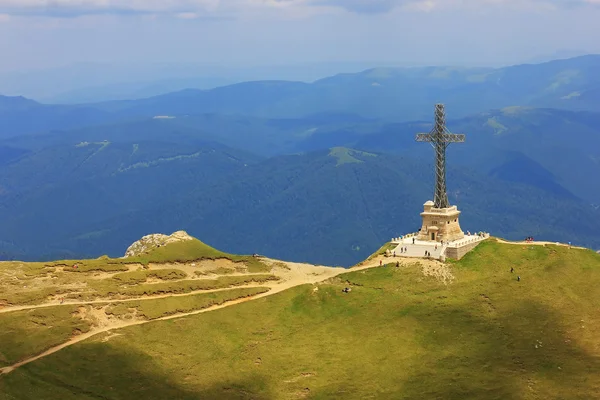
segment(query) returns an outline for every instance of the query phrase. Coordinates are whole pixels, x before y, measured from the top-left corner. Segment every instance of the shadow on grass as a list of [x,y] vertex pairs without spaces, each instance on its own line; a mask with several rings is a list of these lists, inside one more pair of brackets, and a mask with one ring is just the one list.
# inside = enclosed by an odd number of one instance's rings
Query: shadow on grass
[[[385,388],[379,393],[348,394],[348,386],[333,386],[313,392],[315,398],[355,398],[400,399],[442,399],[446,400],[483,399],[585,399],[600,398],[600,358],[592,355],[576,343],[561,324],[557,314],[544,305],[532,303],[518,305],[507,314],[483,318],[460,308],[431,307],[421,308],[411,316],[420,319],[419,342],[421,355],[409,365],[397,365],[388,372],[393,375],[396,369],[409,370],[409,375],[400,379],[396,387]],[[490,314],[494,313],[493,306],[488,304]]]
[[8,366],[20,361],[39,354],[70,339],[74,335],[89,331],[91,324],[73,315],[78,310],[78,306],[58,306],[37,309],[18,311],[0,314],[0,367]]
[[[417,285],[418,271],[400,273],[394,268],[382,268],[364,273],[358,272],[336,279],[314,292],[311,287],[296,288],[271,297],[265,302],[253,302],[221,312],[184,320],[162,332],[151,326],[136,331],[135,340],[147,340],[146,347],[156,358],[127,346],[126,341],[84,342],[31,364],[0,378],[0,399],[250,399],[268,399],[286,397],[363,399],[583,399],[600,398],[600,359],[589,352],[581,324],[573,323],[576,315],[554,300],[539,301],[537,297],[516,298],[514,293],[488,283],[447,286],[427,277]],[[302,381],[304,393],[292,392],[284,381],[299,371],[315,372],[314,380]],[[221,343],[214,357],[204,357],[184,343],[206,347],[222,336],[229,345]],[[258,340],[253,333],[266,327],[274,341],[264,341],[248,354],[243,352]],[[256,374],[252,361],[258,353],[263,357],[262,374]],[[341,295],[341,288],[353,283],[352,293]]]
[[[408,364],[396,363],[380,353],[373,358],[381,360],[382,370],[399,378],[396,386],[388,384],[378,393],[362,393],[356,397],[370,396],[374,398],[409,399],[581,399],[600,398],[600,357],[592,353],[581,330],[585,328],[574,315],[588,314],[583,305],[581,311],[558,310],[533,298],[501,298],[504,293],[486,295],[469,292],[458,286],[433,290],[436,284],[429,281],[426,295],[407,286],[403,289],[407,295],[395,306],[391,303],[385,307],[389,311],[418,322],[415,348],[416,354]],[[384,268],[365,275],[349,275],[347,282],[358,283],[365,290],[377,289],[384,280],[391,281],[390,268]],[[333,384],[328,388],[322,388],[313,392],[315,398],[354,397],[348,394],[349,381],[343,386]],[[390,339],[384,335],[380,339],[393,348],[404,347],[402,335],[399,330],[397,335]],[[383,294],[374,304],[382,303],[393,292],[388,289],[388,294]],[[378,380],[378,375],[371,375],[371,379]]]
[[[52,356],[20,368],[6,375],[0,376],[0,399],[46,399],[75,399],[79,400],[94,399],[171,399],[175,400],[218,399],[246,399],[269,400],[274,398],[269,390],[265,377],[260,375],[238,380],[234,377],[215,385],[185,384],[189,377],[184,366],[175,371],[165,371],[161,364],[145,354],[126,348],[117,348],[108,344],[93,342],[80,345],[76,345],[62,351],[60,358]],[[211,366],[207,365],[204,369],[206,375],[210,375]],[[189,381],[197,381],[195,377]]]

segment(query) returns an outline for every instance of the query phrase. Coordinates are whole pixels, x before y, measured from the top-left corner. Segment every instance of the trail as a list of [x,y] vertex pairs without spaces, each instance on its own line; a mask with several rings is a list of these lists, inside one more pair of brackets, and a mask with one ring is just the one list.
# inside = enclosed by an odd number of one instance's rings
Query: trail
[[122,321],[111,326],[98,329],[79,335],[60,345],[51,348],[36,356],[28,358],[10,366],[2,368],[0,368],[0,376],[9,373],[22,366],[57,352],[72,345],[102,333],[131,326],[140,325],[152,322],[177,318],[180,318],[188,316],[216,310],[264,296],[260,294],[255,296],[238,299],[226,302],[220,305],[213,306],[192,312],[163,317],[151,320],[144,320],[128,322]]
[[[66,306],[77,305],[104,304],[122,302],[151,300],[160,298],[189,296],[202,293],[220,292],[237,288],[262,287],[269,287],[270,291],[255,295],[225,302],[221,304],[190,312],[167,316],[149,320],[125,321],[117,320],[111,325],[96,329],[72,338],[66,342],[51,348],[38,355],[25,359],[10,366],[0,368],[0,376],[7,374],[20,367],[55,353],[65,348],[88,339],[102,333],[133,326],[190,316],[217,310],[249,301],[273,295],[296,286],[319,283],[344,273],[364,270],[376,267],[390,262],[415,263],[415,259],[399,257],[389,257],[379,256],[347,269],[322,266],[315,266],[310,264],[287,262],[260,257],[260,260],[272,266],[274,275],[279,276],[280,280],[258,285],[249,285],[198,291],[182,294],[173,294],[153,296],[147,296],[140,298],[120,300],[100,300],[62,303]],[[0,313],[56,306],[61,304],[48,303],[46,304],[7,308],[0,310]],[[428,266],[443,264],[434,260],[419,260],[420,264]],[[429,275],[424,268],[424,274]],[[281,267],[282,263],[286,267]]]
[[503,239],[497,238],[495,239],[500,243],[514,245],[536,245],[540,246],[551,245],[556,245],[560,246],[569,247],[576,249],[586,250],[588,248],[576,246],[571,245],[570,247],[568,244],[558,242],[540,241],[527,242],[525,241],[508,241]]
[[51,307],[62,306],[85,305],[119,303],[125,302],[142,301],[165,298],[172,297],[179,297],[190,296],[205,293],[211,293],[225,291],[240,288],[271,287],[266,284],[257,284],[241,285],[223,288],[202,290],[199,290],[186,293],[155,295],[123,299],[89,300],[91,301],[66,301],[62,303],[55,301],[37,305],[7,307],[0,309],[0,314],[4,313],[36,309]]
[[[222,304],[209,307],[191,312],[173,315],[150,320],[126,321],[116,321],[112,325],[97,329],[77,336],[64,343],[51,348],[40,354],[23,360],[10,366],[0,368],[0,376],[9,373],[22,366],[55,353],[65,348],[105,332],[148,323],[185,317],[221,309],[230,306],[272,295],[299,285],[322,282],[343,273],[353,270],[359,270],[378,266],[378,262],[352,269],[336,268],[299,263],[287,262],[265,258],[261,258],[262,261],[272,265],[274,275],[279,276],[281,280],[269,282],[261,285],[250,285],[199,291],[182,294],[176,294],[153,296],[148,296],[141,298],[121,300],[101,300],[63,303],[63,305],[78,305],[101,304],[132,301],[140,301],[179,296],[188,296],[196,294],[222,291],[245,287],[268,287],[272,290],[257,295],[229,301]],[[55,306],[60,304],[47,303],[47,304],[7,308],[0,310],[0,313],[5,312],[34,309]],[[285,268],[277,265],[284,264]]]

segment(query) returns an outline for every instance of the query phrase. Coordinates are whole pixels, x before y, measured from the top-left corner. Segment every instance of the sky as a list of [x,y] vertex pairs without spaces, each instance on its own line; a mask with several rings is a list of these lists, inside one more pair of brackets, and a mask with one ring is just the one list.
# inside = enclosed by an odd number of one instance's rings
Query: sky
[[178,62],[233,66],[272,65],[343,61],[448,64],[506,64],[566,49],[600,53],[600,0],[0,0],[0,50],[2,71],[42,68],[85,62],[126,63]]
[[[237,80],[268,78],[271,70],[245,75],[226,73],[227,69],[241,69],[262,66],[297,66],[295,70],[276,78],[309,80],[339,72],[356,72],[367,67],[412,65],[501,66],[527,62],[542,56],[600,53],[600,0],[0,0],[0,93],[51,97],[61,92],[95,86],[133,81],[155,81],[160,77],[178,78],[190,73],[180,71],[186,65],[212,66],[205,74],[220,76],[219,84]],[[328,67],[311,70],[313,75],[300,73],[307,64]],[[164,67],[150,71],[149,67],[160,64]],[[23,71],[46,71],[27,75]],[[169,88],[176,88],[187,83],[179,83]]]

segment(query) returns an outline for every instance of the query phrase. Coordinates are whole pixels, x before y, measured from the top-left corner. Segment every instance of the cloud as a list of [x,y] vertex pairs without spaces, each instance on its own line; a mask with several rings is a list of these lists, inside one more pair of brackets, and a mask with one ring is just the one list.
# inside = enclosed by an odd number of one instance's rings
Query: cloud
[[277,1],[288,2],[303,3],[315,6],[328,6],[342,8],[348,11],[356,13],[371,14],[386,13],[401,7],[408,10],[429,11],[440,8],[483,7],[490,6],[523,7],[538,6],[550,8],[569,8],[588,5],[600,5],[600,0],[279,0]]
[[82,15],[99,14],[131,15],[144,14],[169,13],[176,15],[186,13],[201,13],[205,14],[214,12],[220,6],[221,0],[0,0],[0,13],[15,15],[32,15],[58,17],[73,17]]
[[0,0],[0,15],[31,15],[55,17],[73,17],[92,14],[141,15],[170,14],[178,18],[189,19],[226,15],[230,16],[249,10],[259,11],[268,9],[294,11],[312,9],[340,9],[359,14],[378,14],[387,13],[400,7],[410,10],[428,11],[439,8],[459,8],[473,5],[484,7],[489,5],[502,6],[512,6],[525,4],[542,5],[558,8],[573,7],[585,5],[600,6],[600,0]]
[[407,0],[316,0],[311,2],[312,4],[317,5],[340,7],[352,12],[372,14],[388,12],[400,5],[409,1]]

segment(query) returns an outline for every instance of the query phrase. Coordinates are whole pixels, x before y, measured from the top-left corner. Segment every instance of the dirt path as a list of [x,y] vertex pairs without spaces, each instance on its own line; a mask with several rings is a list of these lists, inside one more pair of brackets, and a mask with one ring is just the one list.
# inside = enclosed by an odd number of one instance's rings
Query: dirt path
[[0,309],[0,314],[4,313],[36,309],[59,306],[85,305],[100,304],[119,303],[126,302],[141,301],[173,297],[179,297],[190,296],[205,293],[211,293],[225,291],[239,288],[272,287],[267,284],[262,284],[254,283],[256,284],[242,285],[224,288],[201,290],[185,293],[156,295],[123,299],[90,300],[92,301],[66,301],[62,303],[55,301],[37,305],[21,306],[11,306]]
[[496,239],[499,243],[515,245],[536,245],[540,246],[549,245],[555,245],[574,248],[577,249],[581,249],[585,250],[588,248],[576,246],[569,246],[568,244],[556,242],[540,241],[527,242],[525,241],[507,241],[503,239],[496,238]]
[[57,352],[67,347],[102,333],[111,331],[117,329],[158,321],[184,317],[188,316],[216,310],[261,297],[264,294],[258,294],[260,295],[230,301],[225,303],[192,312],[186,313],[163,317],[151,320],[144,320],[128,322],[120,321],[117,323],[79,335],[60,345],[53,347],[38,355],[21,361],[17,363],[7,367],[0,368],[0,375],[9,373],[22,366]]
[[386,257],[382,255],[359,264],[351,268],[350,271],[361,270],[387,264],[399,262],[402,266],[418,264],[424,276],[432,276],[446,284],[450,283],[454,278],[454,277],[448,265],[440,261],[434,259],[422,258],[394,256]]
[[[270,287],[269,291],[257,295],[229,301],[222,304],[187,313],[183,313],[150,320],[127,321],[115,320],[111,323],[75,337],[66,342],[51,348],[40,354],[26,359],[7,367],[0,368],[0,376],[9,373],[22,366],[55,353],[67,347],[85,340],[102,333],[137,325],[172,319],[181,318],[217,310],[234,305],[272,295],[296,286],[319,283],[347,272],[363,270],[380,266],[380,259],[383,264],[398,261],[404,264],[415,264],[415,259],[396,257],[386,257],[381,256],[348,269],[319,266],[261,258],[261,260],[273,267],[272,273],[281,279],[277,281],[273,281],[258,285],[236,286],[233,288],[251,287]],[[218,289],[199,291],[182,294],[174,294],[142,297],[134,299],[118,300],[104,300],[62,303],[64,305],[83,305],[150,300],[160,298],[183,296],[190,296],[196,294],[231,290],[232,288],[222,288]],[[6,308],[0,310],[0,313],[23,310],[27,310],[61,305],[50,303],[48,304]],[[418,260],[429,268],[445,265],[435,260]],[[424,274],[431,275],[423,269]]]

